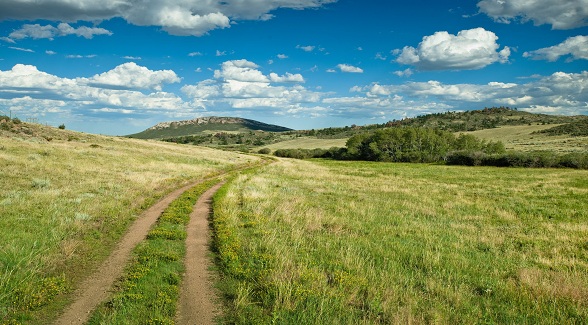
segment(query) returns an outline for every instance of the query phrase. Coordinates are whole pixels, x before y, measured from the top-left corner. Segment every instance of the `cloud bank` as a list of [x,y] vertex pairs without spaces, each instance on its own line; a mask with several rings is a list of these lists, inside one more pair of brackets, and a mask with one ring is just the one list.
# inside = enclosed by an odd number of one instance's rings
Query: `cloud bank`
[[[348,96],[340,96],[330,92],[311,90],[304,85],[305,79],[301,74],[266,72],[254,62],[243,59],[227,61],[221,64],[211,77],[195,84],[181,84],[182,80],[173,70],[152,70],[132,62],[122,64],[102,73],[87,77],[64,78],[41,71],[31,65],[16,64],[12,69],[0,72],[0,107],[10,107],[15,114],[30,116],[49,116],[53,113],[60,121],[69,116],[82,117],[84,121],[90,121],[114,114],[131,118],[157,117],[159,121],[166,118],[191,117],[203,114],[230,114],[248,112],[304,118],[322,117],[345,118],[354,124],[360,119],[372,118],[384,121],[423,114],[503,105],[539,113],[551,113],[567,115],[588,113],[588,70],[577,73],[556,72],[548,76],[539,76],[526,83],[512,83],[490,82],[486,84],[448,84],[433,80],[426,82],[409,82],[391,85],[375,84],[352,87]],[[180,83],[182,96],[165,91],[166,86]]]
[[[214,29],[230,27],[231,22],[242,20],[267,20],[273,17],[271,12],[279,8],[301,9],[310,8],[317,8],[330,3],[336,2],[337,0],[219,0],[196,1],[176,0],[79,0],[75,1],[65,0],[41,1],[19,0],[2,0],[0,4],[0,20],[12,19],[21,20],[32,20],[43,19],[68,22],[83,21],[98,21],[119,17],[124,19],[131,24],[141,26],[160,26],[171,35],[200,36]],[[35,26],[35,33],[40,31],[43,26]],[[52,34],[56,31],[47,31]]]
[[485,0],[481,0],[477,5],[481,13],[486,14],[498,22],[505,23],[509,23],[520,19],[523,22],[533,21],[534,25],[541,25],[546,24],[551,25],[553,29],[563,30],[576,28],[588,25],[588,1],[584,0]]

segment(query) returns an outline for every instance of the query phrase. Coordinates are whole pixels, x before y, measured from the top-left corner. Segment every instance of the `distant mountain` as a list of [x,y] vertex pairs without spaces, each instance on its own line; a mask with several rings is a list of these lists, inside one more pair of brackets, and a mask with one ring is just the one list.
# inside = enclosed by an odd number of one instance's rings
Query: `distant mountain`
[[292,131],[292,129],[280,126],[264,123],[249,119],[230,117],[220,117],[212,116],[210,117],[202,117],[189,120],[166,122],[162,122],[139,133],[128,135],[127,137],[143,139],[160,139],[196,135],[204,133],[231,132],[244,132],[255,131],[278,132]]

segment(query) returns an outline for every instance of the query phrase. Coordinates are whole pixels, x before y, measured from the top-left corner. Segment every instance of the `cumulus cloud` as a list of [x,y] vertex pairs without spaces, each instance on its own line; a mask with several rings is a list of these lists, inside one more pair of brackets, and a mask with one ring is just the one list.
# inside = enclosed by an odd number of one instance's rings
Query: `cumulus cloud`
[[413,65],[422,70],[465,70],[480,69],[496,62],[506,63],[510,54],[510,47],[505,47],[498,52],[499,46],[496,42],[498,38],[494,33],[483,28],[477,28],[473,29],[460,31],[456,36],[445,31],[436,32],[432,35],[423,37],[422,42],[416,47],[407,46],[400,50],[392,52],[398,55],[396,62],[408,65]]
[[581,59],[588,60],[588,36],[576,36],[574,37],[570,37],[563,42],[557,45],[529,52],[525,52],[522,56],[537,60],[557,61],[561,56],[570,56],[569,60],[576,60]]
[[[311,91],[298,84],[304,82],[303,75],[287,73],[281,76],[275,73],[265,75],[256,63],[246,60],[234,60],[223,62],[220,70],[214,70],[214,79],[205,80],[194,85],[187,85],[182,88],[182,92],[192,99],[195,105],[206,107],[218,105],[234,109],[273,108],[281,112],[285,110],[299,108],[305,103],[314,103],[320,101],[322,94]],[[298,83],[292,86],[275,85],[271,83]]]
[[145,67],[140,66],[133,62],[129,62],[118,66],[111,70],[94,76],[88,79],[83,79],[91,85],[99,85],[105,87],[111,87],[135,89],[153,89],[161,91],[163,83],[175,83],[180,82],[180,79],[173,70],[168,70],[152,71]]
[[279,54],[276,56],[280,59],[287,59],[288,57],[287,55],[283,54]]
[[21,29],[16,30],[9,34],[8,38],[12,40],[18,40],[27,38],[38,39],[53,39],[56,37],[61,37],[70,35],[74,35],[88,39],[92,38],[96,35],[112,35],[112,32],[102,28],[82,26],[75,28],[66,23],[61,23],[55,27],[51,25],[30,24],[26,24],[21,27]]
[[283,76],[279,76],[278,74],[274,73],[270,73],[269,77],[272,82],[280,83],[291,82],[296,82],[301,83],[306,82],[301,74],[295,74],[287,73]]
[[400,77],[409,77],[414,74],[413,70],[409,68],[407,68],[407,69],[399,71],[392,72],[396,75]]
[[533,21],[535,25],[549,24],[554,29],[572,29],[588,25],[588,2],[585,0],[568,0],[564,1],[558,0],[541,0],[537,1],[523,0],[481,0],[477,5],[481,13],[486,14],[498,22],[507,23],[520,19],[522,22]]
[[338,0],[220,0],[198,1],[174,0],[106,0],[102,1],[88,0],[71,1],[67,0],[42,1],[16,0],[2,0],[0,4],[0,20],[10,19],[25,20],[31,20],[44,19],[58,21],[98,21],[119,17],[125,19],[128,23],[141,26],[160,26],[169,33],[175,35],[189,35],[200,36],[211,30],[230,27],[232,22],[240,20],[267,20],[273,17],[271,12],[280,8],[300,9],[311,8],[318,8]]
[[341,72],[354,73],[361,73],[365,72],[361,68],[345,64],[339,64],[338,63],[337,68],[339,68]]

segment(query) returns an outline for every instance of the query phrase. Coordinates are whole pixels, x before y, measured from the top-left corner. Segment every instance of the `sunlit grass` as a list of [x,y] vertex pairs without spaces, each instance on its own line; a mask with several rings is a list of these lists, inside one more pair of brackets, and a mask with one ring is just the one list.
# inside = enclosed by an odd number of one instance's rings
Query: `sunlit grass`
[[574,170],[452,167],[437,165],[285,160],[263,168],[258,173],[239,176],[215,198],[215,242],[220,267],[226,276],[220,285],[227,299],[227,322],[245,323],[313,324],[436,323],[581,323],[588,321],[588,172]]
[[[55,139],[51,141],[33,137],[2,135],[0,142],[0,323],[11,319],[25,323],[42,323],[66,302],[61,293],[70,292],[81,279],[106,255],[129,224],[138,214],[166,193],[192,180],[200,179],[257,158],[199,147],[69,133],[71,141]],[[39,310],[49,314],[38,315]]]

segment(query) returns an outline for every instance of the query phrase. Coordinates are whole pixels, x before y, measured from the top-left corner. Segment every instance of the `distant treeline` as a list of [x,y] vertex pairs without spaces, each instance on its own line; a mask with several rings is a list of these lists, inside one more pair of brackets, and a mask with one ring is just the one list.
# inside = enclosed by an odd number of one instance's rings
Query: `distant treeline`
[[451,165],[514,167],[563,167],[588,169],[588,153],[574,153],[562,155],[552,152],[506,152],[503,142],[485,141],[470,135],[461,134],[457,136],[450,132],[438,129],[411,127],[379,129],[372,132],[355,135],[348,140],[345,148],[317,149],[280,149],[275,151],[274,156],[300,159],[317,158],[327,158],[339,160],[360,160],[390,162],[432,163],[445,163]]

